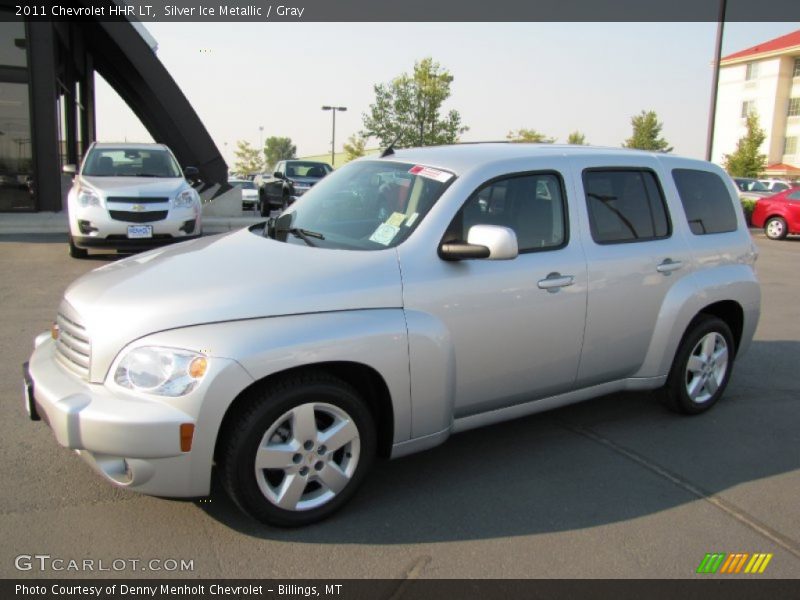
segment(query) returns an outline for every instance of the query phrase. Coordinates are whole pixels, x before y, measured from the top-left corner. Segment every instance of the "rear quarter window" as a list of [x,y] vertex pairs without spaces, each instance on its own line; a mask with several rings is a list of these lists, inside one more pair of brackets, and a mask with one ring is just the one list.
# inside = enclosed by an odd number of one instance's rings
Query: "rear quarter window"
[[673,169],[672,175],[687,218],[688,224],[693,234],[700,235],[730,232],[737,230],[737,219],[732,199],[727,187],[723,181],[717,174],[706,171],[690,169]]

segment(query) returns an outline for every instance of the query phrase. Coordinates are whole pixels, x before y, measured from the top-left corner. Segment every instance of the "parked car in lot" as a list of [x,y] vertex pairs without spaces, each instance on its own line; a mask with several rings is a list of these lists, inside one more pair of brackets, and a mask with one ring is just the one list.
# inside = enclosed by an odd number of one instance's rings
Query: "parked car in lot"
[[88,151],[77,174],[75,165],[65,165],[64,171],[75,175],[68,197],[69,247],[71,257],[82,258],[87,257],[87,249],[96,248],[123,250],[138,250],[199,237],[202,231],[200,198],[185,177],[197,176],[197,169],[189,166],[184,174],[170,149],[161,144],[133,144],[93,143]]
[[769,192],[773,194],[787,190],[792,189],[790,188],[794,187],[787,182],[782,180],[776,179],[761,179],[757,181],[759,181]]
[[256,175],[254,182],[258,189],[260,214],[267,217],[273,208],[284,210],[324,177],[332,171],[332,167],[326,163],[302,160],[288,160],[277,163],[273,172]]
[[255,210],[258,206],[258,192],[253,181],[245,179],[229,179],[228,182],[232,186],[240,189],[242,197],[242,210]]
[[759,200],[756,204],[750,221],[754,227],[763,227],[766,237],[775,240],[783,240],[790,234],[800,234],[800,188],[793,188]]
[[[325,178],[297,203],[269,223],[128,258],[80,277],[66,291],[52,331],[40,334],[25,372],[26,407],[32,418],[46,420],[61,445],[75,450],[112,484],[148,494],[193,497],[209,494],[213,464],[224,488],[239,507],[257,519],[279,526],[303,525],[325,518],[351,498],[377,456],[399,457],[437,446],[452,434],[623,390],[654,390],[676,412],[698,415],[718,402],[728,384],[734,362],[749,346],[759,318],[760,288],[753,269],[756,253],[731,179],[714,164],[664,154],[559,145],[479,144],[401,150],[352,162]],[[270,265],[269,277],[254,276],[266,262]]]
[[734,181],[739,191],[740,197],[757,200],[770,195],[769,189],[762,183],[756,179],[746,178],[741,178],[735,177]]

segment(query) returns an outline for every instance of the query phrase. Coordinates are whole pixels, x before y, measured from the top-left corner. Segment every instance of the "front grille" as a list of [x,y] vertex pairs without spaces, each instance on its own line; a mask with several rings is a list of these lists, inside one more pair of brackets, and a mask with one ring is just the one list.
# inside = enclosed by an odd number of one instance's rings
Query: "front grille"
[[168,216],[168,210],[160,211],[139,212],[111,210],[109,212],[112,219],[122,221],[133,223],[145,223],[163,220]]
[[59,332],[56,344],[57,357],[63,365],[83,378],[88,380],[91,355],[91,347],[90,340],[85,328],[74,320],[69,319],[60,312],[56,321],[58,325]]
[[110,196],[105,200],[109,203],[127,203],[142,204],[161,203],[165,203],[169,201],[169,197],[116,197]]

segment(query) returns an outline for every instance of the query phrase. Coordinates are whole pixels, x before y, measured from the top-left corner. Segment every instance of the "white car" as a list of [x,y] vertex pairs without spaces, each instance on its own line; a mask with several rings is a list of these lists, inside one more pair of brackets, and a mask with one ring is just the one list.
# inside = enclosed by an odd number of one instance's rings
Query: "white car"
[[790,189],[791,185],[786,182],[782,180],[776,179],[762,179],[758,181],[763,184],[770,192],[774,194]]
[[[202,231],[200,197],[186,177],[197,177],[197,169],[189,166],[184,173],[169,148],[161,144],[124,144],[94,143],[88,151],[68,195],[69,239],[70,255],[75,258],[85,258],[89,248],[98,248],[122,250],[139,250],[178,241],[199,237]],[[65,165],[64,173],[76,173],[75,165]]]
[[257,189],[253,181],[245,179],[229,179],[228,182],[231,186],[239,188],[241,191],[242,207],[243,210],[247,209],[254,210],[257,208],[259,198]]

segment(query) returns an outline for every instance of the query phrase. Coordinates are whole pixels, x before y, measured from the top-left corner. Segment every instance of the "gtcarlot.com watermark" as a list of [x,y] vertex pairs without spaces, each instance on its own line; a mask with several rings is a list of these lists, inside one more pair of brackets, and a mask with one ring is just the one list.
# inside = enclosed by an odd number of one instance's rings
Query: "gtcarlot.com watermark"
[[15,557],[14,562],[15,568],[20,571],[57,572],[121,572],[125,571],[186,572],[194,572],[194,559],[154,558],[149,559],[129,558],[96,559],[92,558],[83,558],[79,559],[54,556],[47,554],[20,554]]

